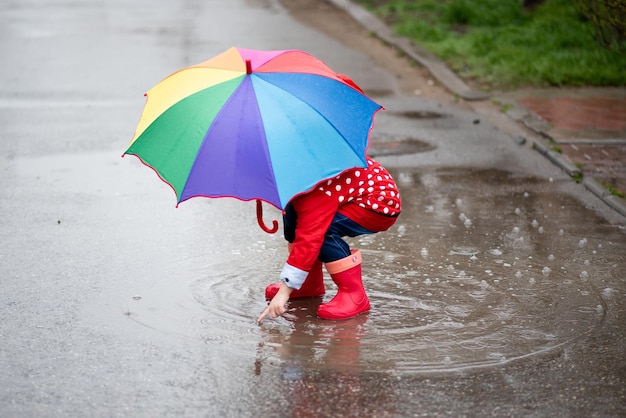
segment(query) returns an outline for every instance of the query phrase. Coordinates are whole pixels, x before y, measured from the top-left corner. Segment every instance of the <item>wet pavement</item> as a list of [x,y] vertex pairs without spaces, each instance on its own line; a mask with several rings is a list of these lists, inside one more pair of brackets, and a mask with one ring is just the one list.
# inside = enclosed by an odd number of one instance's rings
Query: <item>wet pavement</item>
[[[154,7],[153,2],[93,1],[67,5],[32,0],[0,6],[0,48],[9,65],[1,68],[0,118],[2,273],[0,300],[0,417],[114,416],[373,416],[623,416],[626,409],[626,331],[622,323],[626,312],[626,237],[622,218],[556,166],[476,110],[426,97],[402,94],[395,77],[368,57],[297,21],[276,1],[179,1]],[[347,321],[323,321],[315,317],[315,306],[335,294],[330,279],[326,297],[291,303],[288,315],[257,325],[255,319],[264,308],[263,287],[276,279],[287,252],[282,236],[264,234],[256,224],[253,204],[229,199],[192,199],[176,208],[173,191],[134,158],[119,158],[132,136],[147,89],[170,72],[221,52],[233,45],[264,49],[299,48],[311,51],[339,71],[349,74],[388,109],[377,116],[370,152],[391,171],[403,193],[404,210],[397,224],[386,233],[351,240],[364,256],[363,278],[373,307],[369,313]],[[266,219],[281,215],[268,207]]]

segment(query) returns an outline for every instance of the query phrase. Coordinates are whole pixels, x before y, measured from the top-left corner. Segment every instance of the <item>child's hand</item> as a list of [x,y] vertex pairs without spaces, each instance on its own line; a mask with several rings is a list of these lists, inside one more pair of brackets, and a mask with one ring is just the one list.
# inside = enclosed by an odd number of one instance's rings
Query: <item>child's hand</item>
[[293,289],[289,287],[284,283],[282,283],[279,290],[270,303],[256,321],[260,323],[268,314],[273,318],[275,318],[286,312],[286,305],[289,299],[291,293]]

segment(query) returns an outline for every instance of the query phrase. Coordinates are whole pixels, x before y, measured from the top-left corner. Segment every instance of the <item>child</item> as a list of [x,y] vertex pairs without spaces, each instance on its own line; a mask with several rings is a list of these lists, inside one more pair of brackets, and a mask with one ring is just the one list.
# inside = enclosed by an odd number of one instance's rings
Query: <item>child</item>
[[268,306],[260,316],[258,322],[262,321],[268,314],[274,319],[286,311],[286,304],[290,298],[320,296],[325,293],[322,269],[322,262],[338,288],[337,295],[328,302],[320,305],[317,314],[322,319],[346,319],[370,310],[370,303],[364,289],[361,276],[361,254],[359,250],[352,250],[342,238],[385,231],[394,224],[401,210],[400,194],[393,179],[385,168],[371,158],[367,158],[368,168],[357,168],[349,170],[332,179],[322,182],[309,192],[297,196],[286,206],[283,217],[284,233],[290,253],[280,275],[281,283],[268,285],[266,289],[266,298],[271,300]]

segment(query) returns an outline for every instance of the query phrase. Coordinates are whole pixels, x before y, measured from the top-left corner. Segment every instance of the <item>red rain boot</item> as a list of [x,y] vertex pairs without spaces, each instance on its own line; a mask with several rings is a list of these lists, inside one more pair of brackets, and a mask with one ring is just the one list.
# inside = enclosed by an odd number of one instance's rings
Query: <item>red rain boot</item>
[[[310,297],[317,297],[325,295],[325,288],[323,280],[322,261],[316,260],[300,289],[291,292],[290,299]],[[265,295],[266,299],[271,300],[275,296],[279,289],[281,284],[279,283],[274,283],[267,286],[265,290]]]
[[361,254],[359,250],[353,250],[351,255],[343,259],[334,262],[326,263],[326,269],[330,274],[332,279],[338,286],[338,294],[328,302],[318,307],[318,316],[323,319],[345,319],[353,317],[359,314],[370,310],[370,304],[362,282],[361,272]]

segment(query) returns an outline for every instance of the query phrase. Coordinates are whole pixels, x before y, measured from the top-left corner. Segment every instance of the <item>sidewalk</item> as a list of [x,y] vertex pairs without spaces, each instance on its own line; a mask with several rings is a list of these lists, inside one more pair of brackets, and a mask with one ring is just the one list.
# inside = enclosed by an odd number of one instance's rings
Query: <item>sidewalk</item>
[[472,89],[443,63],[405,38],[396,37],[382,21],[361,7],[348,0],[329,0],[332,4],[346,12],[366,29],[384,42],[397,48],[429,71],[434,78],[453,94],[471,103],[490,100],[518,124],[522,130],[529,130],[533,134],[529,145],[545,156],[620,214],[626,217],[626,199],[610,192],[626,193],[626,88],[570,88],[526,89],[489,95]]
[[527,127],[540,136],[535,142],[535,148],[576,179],[582,178],[584,186],[621,214],[626,217],[626,199],[612,194],[609,190],[622,193],[626,192],[626,88],[579,88],[561,89],[552,89],[526,89],[504,95],[502,100],[512,104],[514,108],[509,114],[517,122]]

